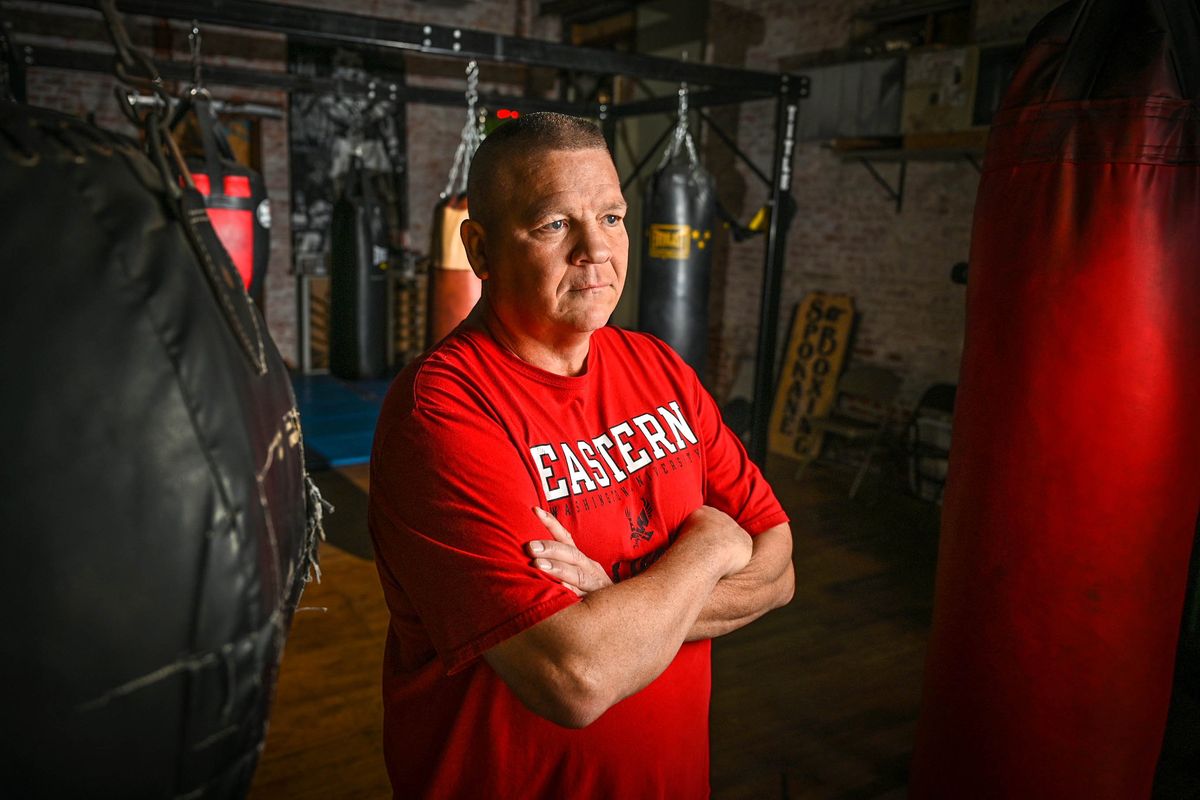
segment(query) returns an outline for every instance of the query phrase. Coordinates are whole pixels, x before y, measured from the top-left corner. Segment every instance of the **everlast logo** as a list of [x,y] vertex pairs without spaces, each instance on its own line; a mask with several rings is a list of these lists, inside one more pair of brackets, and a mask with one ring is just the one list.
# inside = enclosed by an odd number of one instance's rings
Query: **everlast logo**
[[689,257],[691,240],[690,236],[691,230],[689,225],[667,224],[652,224],[648,230],[649,242],[649,254],[651,258],[674,259],[684,260]]
[[681,412],[678,402],[672,401],[669,405],[656,407],[656,414],[644,413],[622,422],[588,440],[539,444],[530,448],[530,454],[540,479],[544,497],[548,502],[618,484],[652,463],[698,443],[698,439]]

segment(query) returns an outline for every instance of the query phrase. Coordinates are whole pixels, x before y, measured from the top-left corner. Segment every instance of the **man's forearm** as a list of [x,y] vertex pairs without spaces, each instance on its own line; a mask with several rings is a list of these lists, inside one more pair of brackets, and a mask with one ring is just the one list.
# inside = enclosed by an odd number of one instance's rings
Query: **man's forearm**
[[743,570],[719,581],[714,588],[697,619],[687,634],[686,641],[692,641],[720,636],[746,625],[769,611],[784,605],[791,600],[794,589],[794,573],[791,560],[792,542],[790,526],[785,523],[762,532],[754,538],[753,554],[750,562]]
[[747,536],[733,526],[734,533],[745,541],[739,555],[729,547],[729,533],[713,535],[700,518],[654,566],[639,576],[588,594],[579,602],[489,650],[484,658],[532,711],[571,728],[586,725],[618,701],[644,688],[666,669],[691,630],[720,579],[743,569],[752,548]]

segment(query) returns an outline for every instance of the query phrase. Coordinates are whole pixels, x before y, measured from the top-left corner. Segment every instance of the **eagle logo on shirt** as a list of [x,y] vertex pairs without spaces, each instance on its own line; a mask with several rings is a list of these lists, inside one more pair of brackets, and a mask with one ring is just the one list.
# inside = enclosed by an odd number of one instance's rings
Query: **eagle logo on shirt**
[[642,498],[642,509],[635,520],[628,508],[624,512],[630,527],[630,536],[636,548],[642,542],[648,542],[654,535],[654,531],[646,529],[652,512],[652,508],[647,498]]

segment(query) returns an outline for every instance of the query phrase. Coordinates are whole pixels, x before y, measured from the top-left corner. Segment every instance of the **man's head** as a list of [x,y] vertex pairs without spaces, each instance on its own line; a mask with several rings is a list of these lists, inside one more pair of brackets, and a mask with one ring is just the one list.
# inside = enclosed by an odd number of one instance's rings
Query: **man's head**
[[468,194],[471,218],[478,221],[486,227],[497,218],[496,212],[505,208],[509,202],[509,167],[523,156],[537,152],[595,150],[607,152],[607,145],[598,127],[589,120],[551,112],[538,112],[524,115],[502,125],[486,138],[473,156],[468,181]]
[[572,335],[589,332],[605,324],[623,290],[629,245],[624,226],[625,205],[616,172],[600,131],[588,121],[557,114],[535,112],[499,127],[480,147],[473,159],[468,184],[469,219],[463,223],[462,236],[473,269],[484,281],[484,293],[490,310],[519,335],[532,337],[549,345]]

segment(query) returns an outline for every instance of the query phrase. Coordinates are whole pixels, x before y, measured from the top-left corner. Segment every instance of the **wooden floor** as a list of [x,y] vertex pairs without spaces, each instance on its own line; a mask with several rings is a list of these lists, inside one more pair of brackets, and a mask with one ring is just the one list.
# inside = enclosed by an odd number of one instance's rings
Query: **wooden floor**
[[[921,667],[930,615],[937,518],[936,507],[869,484],[854,502],[844,498],[849,476],[834,469],[810,469],[798,484],[786,463],[771,463],[767,471],[794,523],[797,590],[793,604],[715,643],[712,712],[712,785],[715,798],[902,798],[918,705]],[[380,667],[387,614],[363,534],[366,468],[351,468],[317,476],[341,508],[330,521],[331,542],[321,552],[323,579],[306,590],[287,645],[265,749],[251,794],[253,800],[324,798],[378,798],[390,796],[381,751]]]

